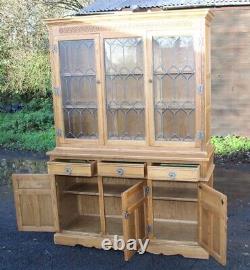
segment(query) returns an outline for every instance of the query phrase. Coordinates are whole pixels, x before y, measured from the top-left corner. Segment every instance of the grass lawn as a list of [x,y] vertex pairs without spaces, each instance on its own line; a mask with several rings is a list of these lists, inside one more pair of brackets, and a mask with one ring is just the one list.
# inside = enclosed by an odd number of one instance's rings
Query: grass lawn
[[[51,102],[49,99],[35,99],[24,106],[23,110],[13,113],[0,113],[0,146],[5,148],[19,150],[37,151],[44,152],[52,149],[55,145],[55,134],[53,126],[53,112]],[[246,152],[250,151],[250,138],[234,136],[228,136],[224,137],[212,137],[212,143],[215,147],[215,152],[217,155],[224,156],[240,152]]]

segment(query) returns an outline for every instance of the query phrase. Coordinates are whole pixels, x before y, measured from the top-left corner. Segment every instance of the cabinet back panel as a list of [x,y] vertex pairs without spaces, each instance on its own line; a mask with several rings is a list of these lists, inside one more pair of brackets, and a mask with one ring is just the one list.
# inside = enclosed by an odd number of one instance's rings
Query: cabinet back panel
[[79,214],[82,215],[99,215],[99,197],[97,196],[79,195],[78,194],[78,198]]
[[153,188],[156,187],[169,189],[168,188],[172,189],[170,188],[178,188],[193,189],[197,189],[198,187],[197,188],[197,183],[182,182],[178,181],[179,182],[171,181],[153,181]]
[[129,189],[129,186],[132,186],[136,184],[136,183],[142,181],[137,179],[122,178],[108,177],[104,177],[103,179],[103,183],[106,184],[114,184],[114,185],[116,184],[121,185],[128,186]]
[[121,198],[115,197],[106,197],[104,198],[105,208],[105,215],[110,215],[121,216],[122,214]]
[[191,202],[171,201],[157,200],[153,200],[154,219],[158,218],[159,219],[165,219],[184,220],[197,221],[197,203],[195,202]]
[[115,217],[107,217],[106,220],[106,233],[109,235],[118,235],[122,236],[123,234],[122,218],[120,217],[121,218]]
[[104,198],[105,208],[105,215],[106,229],[106,233],[110,235],[121,235],[123,234],[122,221],[122,211],[121,198],[115,197],[106,197]]
[[153,199],[160,199],[182,201],[194,201],[194,202],[198,200],[198,191],[197,184],[195,183],[185,183],[181,182],[178,183],[170,181],[153,181]]
[[154,234],[157,239],[165,240],[182,241],[197,241],[198,230],[197,229],[197,224],[189,224],[174,222],[154,222]]
[[97,177],[88,177],[70,176],[56,176],[56,180],[58,185],[58,189],[61,191],[63,191],[67,190],[67,189],[75,184],[85,183],[88,184],[94,184],[98,185],[97,182]]
[[61,229],[67,226],[69,224],[78,216],[79,216],[78,205],[77,196],[73,195],[65,194],[67,195],[62,195],[59,197],[59,201],[58,205],[59,209],[59,215],[60,219],[59,220]]

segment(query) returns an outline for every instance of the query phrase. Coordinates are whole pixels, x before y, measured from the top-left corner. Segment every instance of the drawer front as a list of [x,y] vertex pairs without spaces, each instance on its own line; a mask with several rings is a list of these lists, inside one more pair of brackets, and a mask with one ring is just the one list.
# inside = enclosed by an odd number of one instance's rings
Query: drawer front
[[71,163],[65,162],[56,162],[52,161],[47,163],[48,167],[48,172],[49,174],[60,175],[64,175],[81,176],[85,176],[90,177],[96,174],[96,161],[91,162],[87,163],[75,163],[69,162]]
[[130,178],[144,178],[145,176],[145,164],[122,163],[109,163],[102,162],[98,163],[98,175],[102,176]]
[[158,180],[162,180],[181,181],[195,181],[193,182],[199,181],[200,172],[200,168],[199,166],[195,167],[189,167],[191,168],[185,167],[174,167],[153,166],[149,166],[148,169],[148,177],[149,179]]

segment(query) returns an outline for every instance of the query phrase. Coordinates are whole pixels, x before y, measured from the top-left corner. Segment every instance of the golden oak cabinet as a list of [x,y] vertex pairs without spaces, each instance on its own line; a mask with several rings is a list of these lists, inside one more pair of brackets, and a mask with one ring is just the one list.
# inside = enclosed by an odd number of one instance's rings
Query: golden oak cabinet
[[[53,87],[53,97],[56,132],[56,148],[48,154],[50,158],[47,175],[14,175],[13,178],[18,228],[23,231],[55,231],[54,240],[56,244],[73,246],[79,244],[83,246],[101,248],[102,239],[118,235],[124,239],[151,239],[147,251],[152,253],[169,255],[180,254],[186,257],[207,259],[211,255],[222,264],[226,264],[227,228],[227,197],[213,188],[213,148],[210,142],[211,84],[210,58],[210,25],[213,15],[208,9],[195,10],[164,11],[145,13],[122,12],[111,14],[96,15],[46,20],[49,32]],[[135,253],[125,249],[125,260],[130,259]]]

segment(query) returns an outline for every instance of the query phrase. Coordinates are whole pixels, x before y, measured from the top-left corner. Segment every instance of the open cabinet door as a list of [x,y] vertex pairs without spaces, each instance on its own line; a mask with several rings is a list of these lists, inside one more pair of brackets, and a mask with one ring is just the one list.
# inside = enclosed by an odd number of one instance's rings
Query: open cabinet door
[[227,240],[227,197],[223,194],[210,187],[205,184],[199,184],[199,191],[198,195],[199,199],[198,203],[199,205],[199,242],[208,252],[212,256],[220,263],[224,265],[226,264]]
[[14,193],[17,220],[18,230],[23,231],[39,231],[54,232],[59,230],[58,217],[57,207],[56,192],[54,176],[45,174],[15,174],[12,176]]
[[[123,221],[123,235],[125,243],[130,239],[137,239],[135,240],[141,239],[143,242],[147,237],[147,211],[146,188],[146,184],[144,181],[136,184],[127,190],[122,194],[122,199]],[[124,252],[125,260],[127,261],[135,254],[136,250],[128,250],[125,248]],[[138,241],[137,246],[138,248]]]

